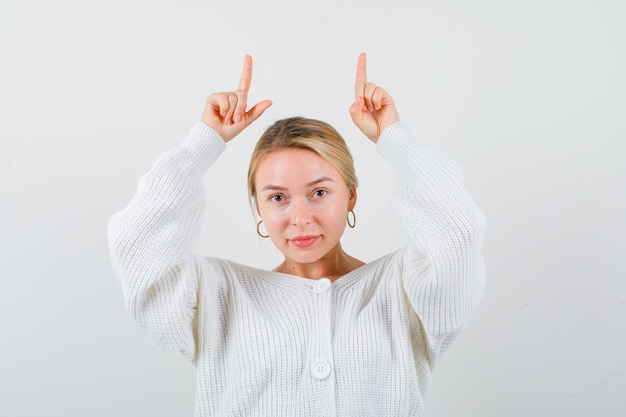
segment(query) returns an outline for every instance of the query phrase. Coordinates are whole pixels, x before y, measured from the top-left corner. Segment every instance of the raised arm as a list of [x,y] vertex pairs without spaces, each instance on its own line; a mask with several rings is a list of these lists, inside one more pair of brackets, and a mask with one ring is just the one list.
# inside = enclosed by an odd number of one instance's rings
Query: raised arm
[[180,146],[161,155],[151,168],[140,180],[136,194],[125,208],[111,217],[108,230],[110,253],[114,272],[120,281],[128,309],[140,325],[148,331],[156,343],[167,349],[179,351],[192,360],[195,354],[194,327],[199,277],[206,266],[193,253],[193,246],[205,204],[206,193],[202,181],[204,174],[225,148],[225,141],[230,140],[261,115],[271,103],[267,100],[259,103],[246,111],[247,96],[251,77],[251,58],[247,56],[238,90],[230,93],[220,93],[209,95],[202,118],[193,128]]
[[361,53],[357,67],[355,101],[349,109],[354,122],[365,135],[377,144],[377,149],[389,162],[394,169],[399,189],[395,199],[395,208],[399,215],[408,243],[402,263],[404,288],[414,309],[418,314],[428,334],[435,337],[442,344],[452,336],[466,321],[483,296],[485,275],[482,254],[482,242],[485,229],[485,217],[465,188],[460,167],[436,148],[419,144],[400,120],[394,101],[387,91],[367,81],[365,55]]

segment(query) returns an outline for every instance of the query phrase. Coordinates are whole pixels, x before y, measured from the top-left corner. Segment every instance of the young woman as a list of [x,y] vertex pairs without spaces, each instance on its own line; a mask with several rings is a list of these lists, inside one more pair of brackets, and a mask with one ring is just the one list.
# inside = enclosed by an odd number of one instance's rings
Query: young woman
[[252,155],[249,172],[250,199],[259,217],[258,234],[270,238],[284,256],[284,261],[270,272],[224,260],[194,256],[192,245],[204,207],[203,176],[231,140],[264,113],[272,102],[264,100],[248,109],[247,99],[253,64],[247,55],[238,90],[209,96],[202,117],[179,148],[164,154],[141,180],[137,194],[125,209],[113,216],[108,227],[113,267],[121,282],[129,311],[160,346],[183,353],[197,368],[196,416],[420,416],[434,364],[468,319],[484,294],[485,275],[481,252],[485,224],[484,217],[464,188],[459,167],[436,149],[418,144],[400,121],[391,95],[366,79],[366,62],[364,53],[358,59],[354,102],[349,109],[352,120],[396,171],[399,188],[396,206],[409,242],[407,246],[367,264],[347,254],[339,242],[346,225],[354,227],[357,180],[350,154],[341,136],[327,123],[303,118],[280,119],[262,135]]

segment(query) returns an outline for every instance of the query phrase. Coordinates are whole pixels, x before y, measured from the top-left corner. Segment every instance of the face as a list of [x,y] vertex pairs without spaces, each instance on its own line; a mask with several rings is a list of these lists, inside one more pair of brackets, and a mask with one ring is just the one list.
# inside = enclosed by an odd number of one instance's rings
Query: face
[[257,210],[273,243],[283,254],[288,261],[304,264],[316,262],[338,247],[339,241],[345,229],[347,213],[353,208],[356,202],[356,192],[349,189],[337,170],[314,152],[304,149],[288,148],[273,152],[265,156],[258,165],[255,180]]

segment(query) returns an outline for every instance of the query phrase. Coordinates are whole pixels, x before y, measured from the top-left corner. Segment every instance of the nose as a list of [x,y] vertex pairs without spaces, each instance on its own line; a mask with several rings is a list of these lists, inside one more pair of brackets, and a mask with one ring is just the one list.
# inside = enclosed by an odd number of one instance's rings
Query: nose
[[313,213],[310,206],[309,202],[304,199],[297,199],[292,201],[290,211],[291,222],[294,226],[299,227],[303,227],[311,223],[313,218]]

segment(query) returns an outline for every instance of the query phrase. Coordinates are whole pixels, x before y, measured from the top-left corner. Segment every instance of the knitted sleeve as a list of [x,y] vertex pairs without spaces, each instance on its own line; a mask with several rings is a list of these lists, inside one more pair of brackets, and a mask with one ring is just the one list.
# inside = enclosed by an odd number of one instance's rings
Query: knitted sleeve
[[465,189],[461,171],[457,163],[449,159],[439,149],[418,144],[401,121],[386,128],[377,143],[377,150],[392,164],[398,183],[399,189],[394,202],[409,244],[403,259],[403,285],[413,308],[420,318],[427,334],[443,349],[467,320],[483,296],[485,287],[485,271],[481,250],[486,224],[485,217]]
[[191,250],[204,206],[205,194],[202,179],[204,173],[225,148],[225,143],[218,134],[199,121],[192,129],[182,145],[160,156],[149,171],[140,180],[136,194],[125,208],[111,217],[108,227],[109,248],[114,271],[121,284],[127,308],[141,326],[147,330],[155,342],[166,349],[179,351],[190,359],[194,358],[196,349],[193,328],[196,307],[199,265]]

